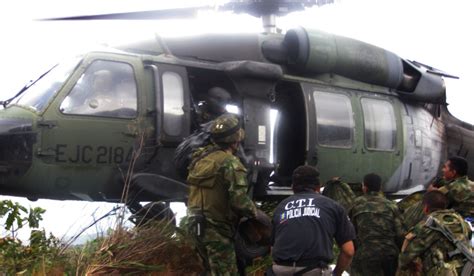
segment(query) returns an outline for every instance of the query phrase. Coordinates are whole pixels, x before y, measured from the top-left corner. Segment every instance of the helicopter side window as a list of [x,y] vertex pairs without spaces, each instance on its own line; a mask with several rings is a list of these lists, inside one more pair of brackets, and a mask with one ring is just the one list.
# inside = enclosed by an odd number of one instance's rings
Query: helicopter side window
[[137,89],[132,66],[125,63],[100,60],[92,63],[85,71],[69,94],[61,104],[60,109],[63,114],[124,118],[135,118],[137,115]]
[[366,148],[374,150],[394,150],[396,143],[396,123],[394,109],[390,102],[383,100],[364,98],[361,100],[364,117],[365,139]]
[[352,147],[353,141],[354,125],[352,108],[350,99],[346,95],[323,92],[315,91],[314,93],[317,122],[317,137],[319,145],[334,147],[348,148]]
[[183,109],[184,103],[184,90],[183,81],[180,75],[174,72],[164,72],[162,76],[163,90],[163,108],[164,114],[163,127],[165,132],[169,135],[174,136],[178,136],[182,133],[182,129],[184,124],[184,113]]

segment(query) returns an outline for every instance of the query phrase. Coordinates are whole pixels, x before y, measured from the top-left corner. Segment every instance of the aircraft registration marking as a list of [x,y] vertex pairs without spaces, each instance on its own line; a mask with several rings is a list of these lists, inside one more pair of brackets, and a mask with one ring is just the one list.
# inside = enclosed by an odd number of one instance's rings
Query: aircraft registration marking
[[56,154],[55,161],[59,163],[82,163],[89,164],[93,162],[97,164],[119,164],[130,161],[133,153],[133,148],[126,149],[123,147],[117,147],[101,145],[97,146],[85,145],[77,145],[72,149],[66,144],[56,144]]

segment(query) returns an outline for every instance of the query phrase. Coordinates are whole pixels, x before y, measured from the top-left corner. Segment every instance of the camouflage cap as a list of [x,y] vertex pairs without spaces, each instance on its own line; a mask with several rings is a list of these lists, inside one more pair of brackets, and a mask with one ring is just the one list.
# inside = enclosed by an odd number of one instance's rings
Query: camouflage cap
[[238,117],[234,114],[227,113],[220,116],[214,120],[211,126],[210,131],[212,140],[217,143],[230,143],[239,142],[243,140],[244,136],[244,131],[241,127],[240,121]]

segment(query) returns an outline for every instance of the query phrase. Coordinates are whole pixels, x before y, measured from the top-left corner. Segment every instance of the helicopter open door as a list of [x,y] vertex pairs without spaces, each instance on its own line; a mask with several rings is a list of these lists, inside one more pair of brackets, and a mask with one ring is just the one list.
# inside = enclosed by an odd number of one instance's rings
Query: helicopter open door
[[[187,72],[185,67],[158,63],[149,63],[146,68],[150,69],[153,75],[154,85],[150,97],[154,99],[154,105],[153,110],[156,110],[154,127],[155,133],[155,141],[156,149],[155,156],[159,156],[154,162],[149,170],[155,175],[166,175],[173,179],[179,179],[173,161],[174,151],[176,147],[190,132],[190,114],[189,85]],[[169,182],[162,180],[152,180],[156,183]],[[158,190],[162,191],[169,190],[164,188]]]
[[155,88],[157,93],[155,93],[156,99],[157,120],[156,135],[158,144],[167,145],[174,147],[181,142],[184,138],[188,136],[190,132],[190,105],[189,86],[187,72],[185,67],[165,64],[159,64],[158,67],[152,65],[155,76]]
[[[274,149],[274,161],[276,165],[275,173],[272,179],[277,187],[291,187],[291,178],[293,170],[299,166],[305,164],[308,157],[307,124],[307,110],[305,101],[303,91],[299,83],[291,82],[280,82],[275,89],[275,101],[273,105],[275,112]],[[309,160],[308,164],[314,165],[316,163]]]

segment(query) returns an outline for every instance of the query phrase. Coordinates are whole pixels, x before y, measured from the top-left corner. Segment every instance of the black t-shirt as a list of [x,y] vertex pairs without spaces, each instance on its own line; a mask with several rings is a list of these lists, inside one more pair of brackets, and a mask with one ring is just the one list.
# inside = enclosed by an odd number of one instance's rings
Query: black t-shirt
[[328,262],[332,261],[334,257],[332,251],[334,238],[339,245],[356,238],[354,228],[348,217],[344,208],[339,204],[331,199],[317,193],[309,192],[295,194],[287,198],[280,203],[275,210],[273,221],[273,243],[272,256],[275,261],[296,261],[316,259]]

